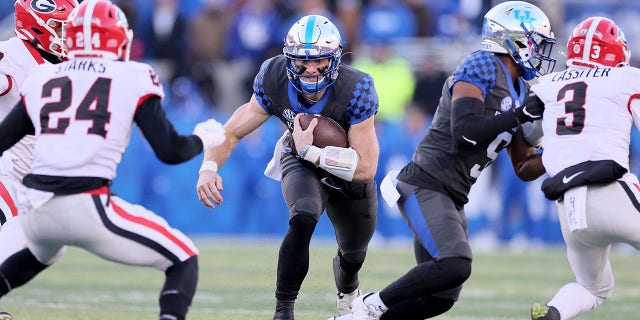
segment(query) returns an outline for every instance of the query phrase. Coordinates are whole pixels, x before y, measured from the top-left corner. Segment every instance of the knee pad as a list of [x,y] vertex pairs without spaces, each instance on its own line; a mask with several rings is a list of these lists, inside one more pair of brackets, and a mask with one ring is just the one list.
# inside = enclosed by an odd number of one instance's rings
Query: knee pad
[[461,285],[470,277],[471,273],[471,260],[466,258],[455,257],[453,258],[447,258],[436,260],[440,268],[448,271],[447,273],[451,278],[452,283],[456,283],[457,286]]
[[315,199],[312,197],[303,197],[305,198],[298,199],[293,205],[290,210],[291,217],[302,215],[309,216],[313,218],[317,221],[323,211],[322,203],[321,203],[320,199]]
[[339,259],[340,264],[345,271],[353,273],[358,272],[361,268],[364,262],[366,255],[366,251],[358,251],[354,252],[342,253],[340,251],[336,257]]
[[197,256],[193,256],[179,264],[174,265],[167,269],[165,282],[159,298],[160,308],[160,319],[173,317],[180,320],[185,318],[195,293],[198,280],[198,263]]

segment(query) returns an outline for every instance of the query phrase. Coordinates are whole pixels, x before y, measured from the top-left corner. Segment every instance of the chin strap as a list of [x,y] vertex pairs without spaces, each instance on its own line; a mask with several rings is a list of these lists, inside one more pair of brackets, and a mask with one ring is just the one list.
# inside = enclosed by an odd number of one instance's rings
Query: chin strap
[[306,145],[300,153],[300,157],[316,165],[339,178],[348,181],[352,181],[356,168],[357,168],[358,158],[357,152],[351,148],[345,148],[330,146],[323,148],[319,148],[312,145]]

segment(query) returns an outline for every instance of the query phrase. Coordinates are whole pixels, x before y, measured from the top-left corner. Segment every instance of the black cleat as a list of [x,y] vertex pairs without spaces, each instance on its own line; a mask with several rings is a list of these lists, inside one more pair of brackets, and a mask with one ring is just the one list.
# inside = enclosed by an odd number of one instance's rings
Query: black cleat
[[561,320],[559,312],[555,307],[546,305],[546,304],[537,303],[532,306],[531,311],[531,320]]
[[276,304],[276,309],[273,318],[273,320],[294,320],[294,301],[282,301],[278,300]]

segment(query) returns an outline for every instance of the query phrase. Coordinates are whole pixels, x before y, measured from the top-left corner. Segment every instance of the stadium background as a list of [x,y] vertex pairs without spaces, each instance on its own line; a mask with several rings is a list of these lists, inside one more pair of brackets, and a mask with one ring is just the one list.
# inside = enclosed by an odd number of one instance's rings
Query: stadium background
[[[497,1],[479,0],[372,0],[368,1],[274,0],[121,0],[116,2],[127,11],[135,32],[132,59],[152,64],[164,78],[166,111],[180,132],[189,133],[197,122],[212,117],[224,121],[238,105],[249,98],[251,81],[263,59],[280,52],[282,39],[291,24],[300,16],[311,13],[327,15],[337,22],[345,38],[347,55],[343,60],[373,74],[381,97],[381,108],[376,126],[379,134],[381,153],[376,181],[380,182],[385,173],[405,165],[427,126],[436,103],[429,96],[440,96],[442,73],[449,74],[464,56],[479,47],[482,16]],[[174,226],[190,234],[256,237],[278,237],[286,232],[288,215],[278,183],[261,174],[272,153],[272,147],[284,128],[274,119],[270,119],[265,125],[242,141],[221,171],[224,181],[224,205],[212,210],[201,205],[194,191],[202,155],[184,165],[168,166],[158,161],[136,129],[119,169],[113,188],[114,192],[134,203],[140,203],[164,217]],[[466,208],[472,240],[476,246],[548,244],[562,242],[553,202],[545,199],[539,187],[544,177],[530,183],[524,183],[515,178],[506,154],[501,154],[494,165],[483,174],[472,190],[470,203]],[[533,1],[548,13],[558,40],[555,50],[559,71],[565,63],[562,56],[571,27],[588,16],[601,15],[612,18],[623,28],[632,49],[632,64],[638,67],[638,57],[633,54],[640,51],[640,1],[593,0]],[[389,208],[380,199],[377,241],[410,238],[410,233],[396,208]],[[13,1],[1,1],[0,6],[0,40],[13,36]],[[636,173],[640,162],[638,131],[633,129],[631,168]],[[317,228],[316,237],[333,237],[333,230],[324,216]]]

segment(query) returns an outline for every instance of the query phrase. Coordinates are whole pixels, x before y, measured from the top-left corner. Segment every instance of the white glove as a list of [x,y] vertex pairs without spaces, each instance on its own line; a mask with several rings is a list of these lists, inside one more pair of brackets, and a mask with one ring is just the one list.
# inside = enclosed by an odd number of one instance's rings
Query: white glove
[[193,134],[201,138],[202,141],[205,148],[211,148],[219,145],[223,143],[226,137],[225,135],[225,131],[222,124],[212,118],[203,122],[197,124],[194,129]]
[[526,142],[532,146],[538,149],[543,148],[543,140],[542,119],[538,119],[531,122],[527,122],[522,124],[523,133],[523,137]]
[[0,177],[4,177],[10,175],[13,170],[14,166],[14,161],[15,163],[18,159],[18,158],[10,152],[7,151],[3,153],[3,154],[0,158]]

